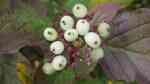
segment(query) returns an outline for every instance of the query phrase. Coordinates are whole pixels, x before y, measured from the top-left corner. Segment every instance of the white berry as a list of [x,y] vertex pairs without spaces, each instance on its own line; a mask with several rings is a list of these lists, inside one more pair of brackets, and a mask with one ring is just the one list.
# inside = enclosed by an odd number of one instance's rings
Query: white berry
[[64,30],[72,29],[74,25],[74,19],[70,16],[63,16],[60,21],[60,27]]
[[99,47],[101,43],[101,40],[99,36],[97,36],[99,35],[94,32],[90,32],[84,36],[85,41],[90,47],[95,48]]
[[67,60],[64,56],[60,55],[55,57],[54,58],[52,61],[52,65],[56,71],[58,71],[62,70],[66,67],[67,63]]
[[50,46],[50,50],[55,54],[61,54],[64,50],[64,46],[63,42],[60,41],[57,41],[53,42]]
[[50,75],[54,73],[56,71],[53,67],[51,63],[45,63],[42,68],[43,72],[48,75]]
[[77,32],[78,30],[79,35],[83,35],[82,36],[88,33],[90,29],[90,25],[88,21],[85,19],[81,19],[77,22],[76,27]]
[[67,30],[64,34],[64,37],[66,41],[70,42],[75,41],[78,37],[78,32],[74,29],[69,29],[71,30]]
[[49,41],[53,41],[57,39],[58,35],[57,31],[53,28],[49,27],[45,29],[43,33],[44,38]]
[[97,48],[93,49],[91,56],[91,58],[93,62],[96,62],[100,59],[104,57],[104,50],[101,48]]
[[86,6],[82,4],[76,4],[73,8],[72,10],[75,17],[76,16],[78,18],[82,18],[86,16],[88,11],[87,10]]
[[110,35],[110,31],[109,31],[111,27],[110,26],[110,25],[104,22],[100,23],[98,27],[98,31],[100,35],[102,38],[106,38]]

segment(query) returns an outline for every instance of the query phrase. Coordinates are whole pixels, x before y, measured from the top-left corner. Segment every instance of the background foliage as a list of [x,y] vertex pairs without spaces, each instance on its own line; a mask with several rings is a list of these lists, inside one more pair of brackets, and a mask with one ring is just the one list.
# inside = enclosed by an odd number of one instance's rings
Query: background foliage
[[[149,78],[145,73],[147,69],[143,65],[149,65],[149,62],[148,57],[146,57],[141,47],[137,48],[133,48],[133,46],[129,46],[130,50],[129,51],[127,47],[123,47],[130,43],[128,42],[131,41],[135,40],[132,44],[136,45],[137,41],[140,41],[147,37],[149,37],[149,30],[145,25],[149,24],[149,18],[148,18],[150,13],[149,10],[140,10],[140,14],[138,11],[134,11],[134,13],[130,12],[127,9],[127,13],[126,11],[120,14],[118,14],[114,20],[114,28],[118,28],[118,30],[114,30],[114,37],[110,38],[112,39],[107,42],[112,46],[109,49],[110,51],[108,55],[109,57],[104,58],[104,63],[106,63],[112,72],[118,71],[116,75],[116,73],[112,74],[117,77],[116,80],[127,75],[122,72],[118,70],[122,70],[125,71],[128,75],[128,70],[119,67],[125,65],[121,61],[117,61],[118,59],[124,61],[122,60],[126,60],[128,61],[124,63],[128,63],[129,59],[133,63],[137,70],[133,69],[141,74],[140,75],[139,77],[145,77]],[[63,12],[67,10],[71,12],[71,9],[74,4],[78,3],[82,3],[86,5],[89,9],[91,9],[98,5],[106,3],[113,3],[121,5],[121,7],[134,9],[142,7],[149,7],[149,5],[150,1],[148,0],[40,0],[36,0],[33,2],[29,0],[0,0],[0,15],[2,16],[3,11],[7,10],[7,13],[11,11],[14,16],[15,14],[16,20],[11,22],[16,22],[15,24],[17,25],[20,23],[27,23],[31,25],[30,27],[26,26],[24,30],[36,33],[37,37],[41,37],[41,34],[44,28],[48,26],[53,24],[53,19],[55,19],[55,16],[59,16],[63,15]],[[94,81],[94,84],[105,84],[109,79],[106,75],[104,71],[102,69],[99,64],[98,64],[94,71],[95,75],[96,73],[96,78],[92,80],[81,79],[79,80],[75,80],[76,76],[76,71],[75,73],[72,69],[68,69],[68,68],[63,71],[50,76],[48,76],[49,82],[55,84],[68,84],[74,83],[81,84],[92,84]],[[4,60],[0,60],[1,65],[0,70],[0,81],[1,81],[5,84],[11,84],[6,80],[10,80],[13,76],[14,78],[11,83],[14,84],[19,84],[19,82],[16,76],[17,75],[12,72],[15,72],[15,66],[14,62],[16,62],[15,58],[10,61],[9,61],[5,59]],[[9,23],[10,24],[9,28],[3,31],[14,30],[16,29],[15,28],[11,26],[10,22],[9,22],[4,18],[5,25]],[[143,35],[143,37],[141,38],[133,39],[127,37],[135,37],[137,32]],[[123,81],[112,81],[112,83],[117,84],[124,84],[127,82]],[[121,34],[125,32],[125,31],[121,30],[124,28],[128,30],[126,34]],[[2,34],[2,30],[3,26],[0,22],[1,29],[0,27],[1,32]],[[13,38],[20,35],[21,38],[25,36],[18,34]],[[13,8],[16,3],[15,7],[16,6],[14,11],[12,11],[12,6]],[[135,30],[129,30],[132,28],[138,28],[134,31]],[[43,10],[37,10],[40,9],[39,6],[43,8]],[[144,31],[138,30],[138,29],[143,28]],[[111,59],[110,53],[114,55]],[[117,65],[117,69],[112,67]],[[145,60],[143,61],[138,61],[137,63],[137,59],[140,60]],[[1,17],[0,21],[3,21],[2,17]],[[130,17],[129,14],[134,14]],[[138,23],[133,23],[131,22],[140,22]],[[146,41],[145,40],[141,42],[148,42]],[[128,18],[124,18],[125,15]],[[134,34],[130,33],[130,31],[134,33]],[[23,39],[21,40],[16,40],[18,41],[22,41]],[[140,57],[141,53],[143,57]],[[132,83],[136,84],[136,81]],[[132,69],[131,65],[129,68]],[[126,23],[131,23],[127,25]],[[145,27],[140,27],[143,25]],[[122,58],[120,56],[124,55]],[[140,43],[138,44],[142,44],[144,43]],[[11,2],[14,1],[16,2]],[[125,25],[127,26],[122,26]],[[29,34],[24,34],[27,35]],[[126,39],[128,40],[123,40]],[[116,48],[111,48],[114,47]]]

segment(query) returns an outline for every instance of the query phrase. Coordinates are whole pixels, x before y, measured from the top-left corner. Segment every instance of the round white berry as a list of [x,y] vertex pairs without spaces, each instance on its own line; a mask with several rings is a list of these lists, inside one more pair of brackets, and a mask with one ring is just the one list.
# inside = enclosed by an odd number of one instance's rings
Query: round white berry
[[81,19],[77,22],[76,27],[77,32],[78,30],[79,35],[84,35],[88,33],[90,29],[90,25],[88,21],[85,19]]
[[70,42],[75,41],[78,37],[78,32],[74,29],[69,29],[71,30],[67,30],[64,34],[64,37],[66,41]]
[[52,65],[56,71],[59,71],[65,68],[67,64],[67,60],[64,56],[60,55],[55,57],[54,58],[52,61]]
[[43,33],[44,38],[49,41],[53,41],[57,39],[58,35],[57,31],[53,28],[49,27],[45,29]]
[[101,48],[96,48],[94,49],[93,50],[91,56],[92,62],[96,62],[100,59],[104,57],[104,50]]
[[63,42],[60,41],[57,41],[53,42],[50,46],[50,50],[55,54],[61,54],[64,50],[64,46]]
[[98,27],[98,31],[101,37],[103,38],[107,38],[110,34],[110,27],[111,29],[110,25],[104,22],[100,23]]
[[86,16],[88,11],[87,10],[86,6],[82,4],[75,4],[75,5],[72,10],[75,17],[76,16],[78,18],[82,18]]
[[90,47],[95,48],[99,47],[101,43],[101,40],[99,36],[97,36],[99,35],[93,32],[90,32],[84,36],[85,41]]
[[74,19],[70,16],[63,16],[60,21],[60,27],[64,30],[72,29],[74,25]]
[[45,63],[42,68],[43,72],[48,75],[50,75],[54,73],[56,71],[53,67],[51,63]]

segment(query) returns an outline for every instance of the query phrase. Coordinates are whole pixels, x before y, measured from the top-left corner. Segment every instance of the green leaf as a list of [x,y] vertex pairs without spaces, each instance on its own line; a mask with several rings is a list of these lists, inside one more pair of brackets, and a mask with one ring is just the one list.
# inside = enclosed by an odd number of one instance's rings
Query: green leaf
[[74,5],[78,3],[83,3],[81,4],[87,5],[88,1],[89,0],[69,0],[65,3],[65,7],[71,12],[72,9]]
[[123,6],[128,6],[130,4],[134,1],[136,0],[112,0],[112,2],[119,4]]
[[127,84],[127,82],[123,80],[117,80],[112,82],[114,83],[112,84]]
[[134,81],[132,81],[131,84],[139,84],[136,80]]
[[70,82],[73,82],[75,78],[75,72],[73,70],[66,68],[68,69],[63,70],[62,72],[58,72],[54,74],[49,76],[50,83],[54,82],[52,83],[54,84],[70,84]]
[[18,8],[16,11],[16,15],[18,23],[19,22],[27,23],[31,24],[32,28],[32,29],[36,31],[42,29],[40,28],[44,28],[47,27],[50,20],[47,18],[39,16],[35,10],[31,7],[27,6],[26,8]]
[[63,0],[49,0],[49,1],[46,5],[48,9],[48,18],[51,19],[52,19],[56,16],[63,13],[64,6],[64,2],[66,1]]
[[89,0],[88,5],[89,7],[93,7],[99,4],[109,3],[113,3],[120,4],[122,6],[127,6],[133,2],[134,1],[136,0]]
[[80,80],[75,83],[77,84],[104,84],[102,83],[101,83],[99,79],[96,79],[92,80]]
[[106,2],[111,2],[111,0],[90,0],[88,4],[90,6],[88,7],[93,7],[99,4],[108,3]]
[[72,82],[75,78],[75,74],[72,70],[68,69],[67,69],[63,71],[57,76],[57,78],[54,83],[57,84],[69,84],[69,82]]
[[5,10],[9,8],[10,7],[10,3],[9,5],[10,1],[8,0],[0,0],[0,11],[3,10]]
[[97,78],[89,79],[84,79],[78,80],[77,79],[76,84],[94,84],[92,83],[97,84],[106,84],[108,80],[108,78],[100,66],[101,65],[97,65],[94,71],[93,72],[96,77]]
[[39,28],[43,28],[48,27],[48,23],[49,21],[45,19],[35,19],[37,20],[32,20],[31,23],[34,29],[35,27],[36,29]]
[[37,13],[32,7],[26,6],[25,7],[16,9],[16,13],[15,11],[17,19],[19,22],[29,22],[33,20],[33,19],[37,19],[38,17]]
[[4,55],[0,55],[0,73],[1,71],[0,76],[0,83],[3,84],[21,84],[20,80],[19,80],[17,75],[16,72],[16,66],[15,66],[17,61],[16,58],[16,56],[15,55],[3,54]]

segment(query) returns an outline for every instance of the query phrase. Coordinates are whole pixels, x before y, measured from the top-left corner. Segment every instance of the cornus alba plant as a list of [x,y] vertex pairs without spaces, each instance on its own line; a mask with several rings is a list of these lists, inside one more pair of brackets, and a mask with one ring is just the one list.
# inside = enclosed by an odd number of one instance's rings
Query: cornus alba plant
[[[89,66],[93,63],[97,63],[98,60],[104,57],[104,51],[101,45],[104,39],[105,40],[110,34],[110,28],[111,28],[109,24],[103,21],[97,25],[95,31],[93,31],[93,27],[91,27],[90,22],[88,16],[88,10],[86,6],[82,4],[75,4],[73,8],[72,9],[72,14],[69,14],[62,16],[60,20],[58,25],[60,26],[59,29],[57,29],[53,27],[48,27],[44,29],[43,35],[46,40],[50,42],[50,52],[52,52],[54,56],[53,60],[50,62],[46,62],[43,66],[43,71],[44,73],[49,75],[62,70],[66,67],[75,67],[77,60],[84,61],[86,62],[87,66]],[[89,52],[82,54],[83,55],[81,59],[81,53],[80,50],[82,49],[89,50]],[[82,47],[86,47],[86,49],[84,48]],[[61,29],[61,32],[57,32],[60,31]],[[90,53],[90,54],[87,53],[91,52]],[[80,59],[77,59],[78,58]]]

